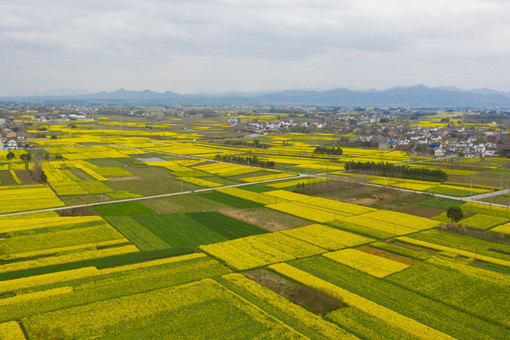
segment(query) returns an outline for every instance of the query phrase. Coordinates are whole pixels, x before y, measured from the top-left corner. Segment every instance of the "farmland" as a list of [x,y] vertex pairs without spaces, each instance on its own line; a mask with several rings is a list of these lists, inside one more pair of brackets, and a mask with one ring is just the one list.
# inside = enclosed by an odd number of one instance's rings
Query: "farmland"
[[[34,148],[16,151],[12,160],[3,155],[0,163],[0,339],[91,338],[210,338],[339,339],[348,338],[463,339],[509,339],[510,215],[507,207],[487,202],[493,192],[504,191],[509,162],[503,160],[439,162],[431,158],[415,158],[403,151],[345,147],[342,155],[316,155],[313,148],[336,138],[334,134],[301,133],[293,132],[258,137],[265,148],[252,147],[253,139],[231,129],[227,117],[199,118],[166,117],[158,121],[111,116],[76,123],[74,128],[63,122],[32,121],[28,133],[39,133],[42,126],[57,138],[33,138]],[[435,182],[345,171],[345,165],[351,162],[384,162],[448,170],[449,181]],[[275,162],[273,168],[217,161],[217,155]],[[460,207],[465,215],[454,225],[445,212],[452,206]],[[46,175],[46,182],[34,175],[39,166]],[[30,153],[31,162],[19,158]],[[230,138],[241,139],[236,145]],[[259,117],[273,117],[268,112]]]

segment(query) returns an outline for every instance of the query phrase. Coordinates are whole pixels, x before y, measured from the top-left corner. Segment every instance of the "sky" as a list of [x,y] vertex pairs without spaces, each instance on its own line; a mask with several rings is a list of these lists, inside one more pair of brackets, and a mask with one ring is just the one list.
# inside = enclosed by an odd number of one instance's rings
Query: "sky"
[[465,89],[486,87],[510,92],[510,0],[342,0],[121,0],[0,0],[0,96],[35,94],[60,89],[75,89],[88,92],[113,91],[122,88],[133,90],[173,91],[179,93],[204,93],[233,91],[248,92],[290,89],[329,89],[342,87],[352,89],[378,89],[419,84],[430,86],[455,86]]

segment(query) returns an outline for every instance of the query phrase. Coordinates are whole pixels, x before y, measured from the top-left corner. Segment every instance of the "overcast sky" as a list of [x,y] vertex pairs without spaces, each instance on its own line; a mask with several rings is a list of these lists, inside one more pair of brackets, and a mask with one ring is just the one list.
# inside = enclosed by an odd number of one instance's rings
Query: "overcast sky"
[[339,87],[362,89],[423,84],[430,86],[454,85],[465,89],[486,87],[510,92],[510,0],[248,0],[244,1],[226,0],[0,0],[0,96],[33,93],[50,90],[70,88],[91,91],[110,91],[120,89],[166,91],[189,93],[205,91],[253,91],[283,89],[327,89]]

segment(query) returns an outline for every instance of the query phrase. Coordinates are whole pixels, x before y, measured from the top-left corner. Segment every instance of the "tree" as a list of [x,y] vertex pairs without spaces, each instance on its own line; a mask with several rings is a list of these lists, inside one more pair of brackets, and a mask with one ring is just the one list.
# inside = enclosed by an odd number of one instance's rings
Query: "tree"
[[6,156],[6,159],[9,160],[11,160],[15,158],[15,154],[11,151],[10,150]]
[[457,222],[463,217],[463,213],[462,209],[458,206],[452,206],[447,209],[447,217],[451,219],[452,221]]
[[33,169],[30,173],[35,180],[41,183],[46,183],[47,181],[47,177],[40,164],[41,163],[37,161],[34,163],[34,167]]
[[31,160],[31,154],[27,153],[28,154],[22,154],[20,157],[20,159],[27,162]]

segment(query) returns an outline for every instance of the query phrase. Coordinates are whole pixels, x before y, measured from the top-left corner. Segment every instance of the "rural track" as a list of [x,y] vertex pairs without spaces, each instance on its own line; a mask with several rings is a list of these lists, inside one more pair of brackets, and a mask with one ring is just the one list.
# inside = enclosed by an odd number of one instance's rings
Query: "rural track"
[[148,196],[133,198],[123,199],[111,201],[90,203],[77,205],[42,209],[28,211],[0,214],[0,217],[5,217],[33,213],[65,210],[70,209],[90,207],[102,205],[121,203],[168,197],[212,191],[219,189],[240,187],[245,186],[262,183],[267,183],[288,179],[307,178],[315,176],[300,174],[296,177],[270,179],[266,180],[228,185],[210,188],[205,188],[201,189],[177,192]]
[[[5,217],[33,213],[65,210],[70,209],[90,207],[103,205],[137,201],[175,196],[197,193],[212,191],[219,189],[227,188],[240,187],[260,183],[267,183],[295,178],[309,178],[313,177],[328,178],[332,178],[329,173],[311,174],[306,174],[290,171],[285,172],[294,174],[298,177],[282,178],[278,178],[253,182],[243,183],[210,188],[206,188],[194,190],[177,192],[148,196],[116,200],[112,201],[90,203],[78,205],[50,208],[12,213],[0,214],[0,217]],[[409,189],[381,185],[372,183],[360,182],[346,179],[335,176],[334,179],[346,182],[357,183],[363,185],[381,188],[387,188],[403,192],[423,194],[428,194],[435,198],[442,198],[467,202],[474,202],[486,205],[502,207],[508,209],[510,206],[482,201],[478,200],[480,199],[495,196],[510,192],[510,189],[503,190],[466,197],[458,197],[434,193],[430,193]],[[232,163],[209,159],[191,155],[185,155],[139,148],[124,146],[116,144],[111,144],[120,147],[147,152],[151,152],[211,162],[220,163],[232,164]],[[244,165],[256,169],[271,171],[272,169],[263,168],[250,165]],[[284,170],[278,170],[279,172]]]

